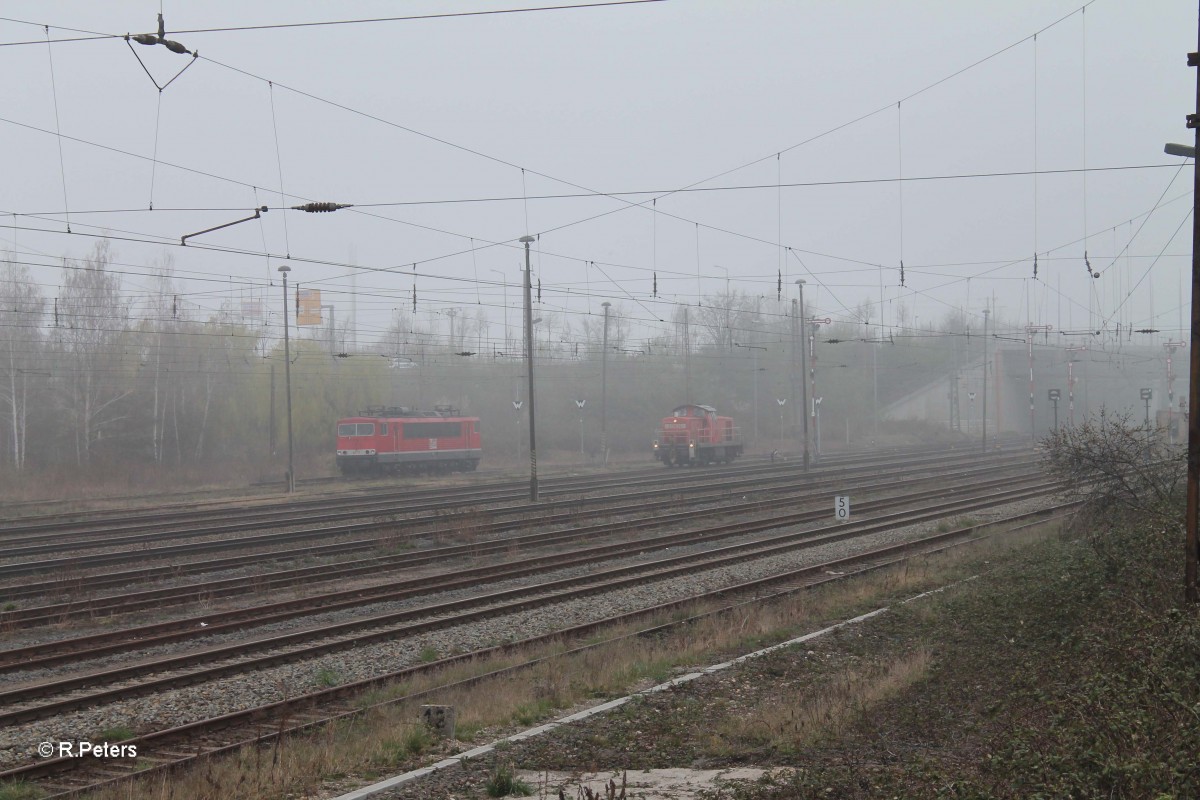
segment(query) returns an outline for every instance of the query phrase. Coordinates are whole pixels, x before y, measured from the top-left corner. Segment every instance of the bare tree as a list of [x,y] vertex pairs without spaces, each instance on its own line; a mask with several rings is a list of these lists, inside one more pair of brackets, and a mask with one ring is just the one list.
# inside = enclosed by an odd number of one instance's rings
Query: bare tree
[[0,398],[7,406],[8,427],[11,438],[9,453],[14,467],[18,470],[24,469],[27,441],[26,435],[29,400],[29,381],[31,377],[49,377],[48,372],[37,369],[41,341],[40,326],[45,312],[45,301],[27,268],[8,261],[0,271],[0,357],[3,363],[4,382],[0,387]]
[[[172,335],[177,327],[180,311],[176,297],[173,276],[173,257],[169,254],[164,254],[157,267],[145,328],[148,328],[149,338],[143,349],[142,364],[152,367],[151,450],[155,463],[162,463],[166,426],[167,397],[170,393],[169,379],[171,374],[169,369],[174,342]],[[167,350],[167,358],[164,364],[164,344]],[[165,337],[173,341],[164,343]]]
[[108,240],[99,240],[90,255],[68,272],[58,304],[59,323],[55,335],[66,370],[59,399],[65,415],[71,424],[77,463],[83,464],[89,461],[95,444],[123,417],[119,403],[134,392],[123,371],[121,341],[129,332],[129,303],[122,294],[119,276],[109,272],[108,267],[112,257]]

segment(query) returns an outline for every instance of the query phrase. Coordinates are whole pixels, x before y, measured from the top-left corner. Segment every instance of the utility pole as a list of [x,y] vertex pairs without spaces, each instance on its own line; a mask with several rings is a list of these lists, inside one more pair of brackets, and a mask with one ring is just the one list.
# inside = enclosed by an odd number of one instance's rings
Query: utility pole
[[767,351],[766,347],[744,344],[734,341],[733,346],[737,348],[749,349],[752,351],[753,365],[753,397],[754,409],[753,422],[754,426],[753,431],[753,442],[757,445],[758,437],[758,422],[759,418],[758,399],[758,372],[759,372],[757,351]]
[[1028,324],[1025,329],[1027,334],[1029,379],[1029,410],[1031,437],[1032,441],[1036,442],[1034,391],[1034,372],[1033,339],[1036,332],[1043,332],[1047,334],[1052,329],[1052,325],[1036,325]]
[[692,403],[690,373],[690,338],[688,314],[688,308],[685,306],[683,310],[683,346],[684,366],[685,388],[685,402]]
[[959,376],[958,339],[954,338],[952,342],[952,350],[953,354],[952,363],[953,367],[950,374],[949,395],[949,427],[951,431],[961,431],[961,414],[959,390]]
[[878,342],[872,343],[872,373],[873,395],[873,418],[872,445],[874,445],[878,438],[879,407],[878,386],[878,371],[877,364]]
[[586,399],[575,399],[575,403],[579,412],[580,449],[581,458],[582,457],[586,456],[584,438],[584,423],[583,410],[586,403]]
[[532,294],[530,256],[530,244],[535,241],[534,237],[527,235],[519,239],[525,246],[524,318],[528,388],[529,419],[530,483],[530,502],[538,502],[538,488],[535,425],[534,364],[534,350],[532,312]]
[[[1200,569],[1200,539],[1197,534],[1200,509],[1200,311],[1200,212],[1200,170],[1194,167],[1193,251],[1191,305],[1191,334],[1189,396],[1185,553],[1185,598],[1189,603],[1200,604],[1200,587],[1198,580]],[[1187,126],[1196,131],[1192,157],[1200,147],[1200,70],[1197,71],[1196,111],[1188,116]],[[1200,52],[1188,53],[1188,66],[1194,68],[1200,67]],[[1200,51],[1200,25],[1198,25],[1198,51]]]
[[[610,302],[606,301],[601,304],[604,310],[604,319],[602,343],[602,381],[601,404],[601,431],[600,440],[602,464],[607,466],[608,458],[608,451],[606,429],[607,413],[606,408],[607,386],[608,331]],[[686,330],[686,315],[685,317],[685,332]]]
[[1167,425],[1169,443],[1173,445],[1175,441],[1173,420],[1174,394],[1173,390],[1175,374],[1173,367],[1173,355],[1176,349],[1185,347],[1186,343],[1179,341],[1169,341],[1164,344],[1167,352],[1166,361],[1167,379],[1168,401],[1167,408],[1168,412]]
[[1065,348],[1068,355],[1068,360],[1067,364],[1068,368],[1067,380],[1068,388],[1068,427],[1074,427],[1074,388],[1076,381],[1073,372],[1073,364],[1077,362],[1072,353],[1077,352],[1086,351],[1086,346]]
[[821,447],[820,408],[823,398],[815,396],[812,399],[813,416],[815,425],[816,443],[816,454],[819,460],[822,452]]
[[290,369],[289,324],[287,278],[290,268],[286,264],[279,267],[277,271],[283,274],[285,370],[288,446],[288,468],[286,478],[286,492],[295,493],[295,481],[293,451],[293,424]]
[[983,309],[984,323],[983,360],[982,367],[983,373],[982,386],[981,433],[981,449],[983,453],[987,453],[987,384],[988,362],[988,320],[990,313],[990,308]]
[[[272,460],[276,453],[276,420],[275,411],[276,393],[275,364],[270,364],[270,388],[269,411],[269,452]],[[285,295],[285,305],[286,303],[286,293]]]
[[454,321],[459,309],[455,308],[450,308],[445,312],[449,319],[450,336],[449,339],[449,351],[452,352],[463,349],[455,346],[455,338]]
[[801,345],[800,351],[801,387],[802,392],[801,399],[803,426],[803,470],[808,471],[810,464],[808,413],[807,384],[807,371],[805,347],[805,316],[803,296],[803,287],[806,282],[802,279],[794,281],[799,288],[799,332]]

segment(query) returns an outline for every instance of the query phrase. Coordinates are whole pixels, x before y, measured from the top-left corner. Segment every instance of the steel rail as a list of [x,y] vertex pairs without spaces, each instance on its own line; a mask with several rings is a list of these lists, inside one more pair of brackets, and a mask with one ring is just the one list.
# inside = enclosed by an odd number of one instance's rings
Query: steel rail
[[[284,587],[313,578],[350,577],[417,566],[438,557],[465,554],[477,555],[500,547],[532,545],[551,541],[562,534],[547,532],[401,554],[279,571],[138,592],[136,598],[126,594],[0,612],[0,626],[21,627],[159,606],[171,601],[182,602],[211,599]],[[567,510],[540,516],[535,522],[539,527],[563,523],[577,528],[583,518],[631,513],[640,514],[678,504],[672,499],[652,501],[644,498],[662,493],[653,491],[622,495],[619,499],[635,501],[631,506],[618,507],[604,506],[598,500],[548,504],[548,511],[563,505]],[[69,581],[59,580],[0,588],[0,599],[62,594],[64,590],[76,593],[106,585],[128,585],[138,577],[161,579],[162,568],[148,568]],[[275,561],[322,554],[344,555],[357,551],[381,549],[381,539],[372,538],[270,552],[248,560],[253,561]],[[171,576],[247,566],[248,557],[242,556],[172,566]],[[491,521],[475,523],[470,532],[477,537],[527,527],[530,522],[522,517],[500,522],[494,518],[505,514],[497,512]],[[909,473],[927,474],[927,469],[915,468],[891,472],[889,480],[851,487],[856,493],[884,491],[904,481]],[[1025,461],[992,463],[957,472],[960,477],[986,470],[991,472],[1023,466]],[[847,480],[846,474],[814,481],[802,487],[808,494]],[[405,534],[401,541],[410,543],[457,531],[450,529]],[[698,509],[697,516],[728,514],[731,509],[746,510],[746,504]],[[777,493],[782,489],[757,484],[752,494]],[[938,477],[917,477],[906,481],[919,484]],[[603,507],[584,512],[579,506],[599,504]],[[728,496],[727,487],[721,487],[720,495]],[[390,546],[401,544],[388,539]],[[692,502],[706,499],[691,497]]]
[[[836,525],[837,532],[822,534],[812,531],[790,534],[601,571],[589,576],[587,586],[578,576],[339,623],[157,659],[144,663],[48,681],[31,687],[0,692],[0,705],[9,707],[0,713],[0,725],[40,719],[105,702],[134,697],[272,666],[459,625],[471,621],[558,602],[705,569],[710,569],[797,549],[812,547],[894,527],[897,523],[910,524],[1005,502],[1042,496],[1057,489],[1038,476],[1038,486],[989,493],[985,498],[970,497],[938,504],[916,512],[887,513],[851,530]],[[99,684],[107,688],[34,706],[11,708],[14,703]],[[778,518],[732,525],[747,533],[794,524],[796,514]],[[212,665],[213,660],[235,658],[254,650],[276,650],[252,660]],[[281,648],[315,638],[324,640],[317,644],[280,652]],[[452,613],[485,604],[499,604],[447,617],[428,619],[431,615]],[[210,664],[188,673],[161,675],[164,670],[181,669],[199,664]],[[133,685],[113,686],[115,682],[137,680]],[[361,630],[401,624],[365,633]],[[329,636],[354,634],[330,641]],[[425,621],[409,622],[425,616]]]
[[[387,489],[377,493],[355,493],[287,501],[265,505],[260,502],[203,510],[108,512],[87,515],[71,514],[68,520],[56,519],[10,523],[0,529],[0,541],[9,549],[18,544],[52,541],[61,548],[64,535],[98,536],[118,532],[161,529],[206,520],[215,527],[218,522],[232,520],[245,524],[234,529],[247,529],[257,523],[287,524],[293,520],[311,518],[313,510],[330,511],[350,506],[349,517],[394,511],[394,503],[418,500],[426,503],[451,502],[457,503],[523,499],[524,483],[513,481],[494,484]],[[697,480],[697,471],[664,473],[660,470],[635,470],[615,474],[573,476],[551,479],[545,482],[557,494],[610,487],[618,488],[652,475],[658,483],[689,484]],[[795,471],[794,465],[779,463],[728,466],[719,470],[705,469],[698,472],[713,479],[730,475],[740,476]],[[937,450],[907,455],[906,459],[921,458],[933,461],[946,456],[963,455],[962,451]],[[879,459],[864,456],[841,460],[830,460],[825,467],[852,465],[864,462],[877,463]]]
[[[223,612],[219,612],[57,640],[0,651],[0,674],[98,657],[134,647],[141,649],[297,618],[314,613],[324,613],[445,591],[542,572],[547,569],[584,564],[600,559],[739,535],[740,529],[725,526],[712,532],[688,530],[630,542],[624,541],[541,556],[523,556],[515,560],[398,581],[375,587],[343,590]],[[420,555],[419,563],[443,563],[452,555],[479,555],[523,549],[523,538],[541,545],[577,541],[591,542],[603,535],[666,527],[674,524],[739,513],[760,512],[777,507],[795,507],[798,498],[786,497],[764,502],[745,503],[729,508],[678,512],[630,521],[619,521],[498,541],[483,546],[472,544],[443,548]],[[889,497],[858,503],[859,512],[868,512],[943,496],[950,487],[942,478],[938,489],[913,494],[913,485],[930,482],[928,478],[899,485],[888,483],[887,488],[910,492],[902,498]],[[1012,478],[995,478],[985,483],[968,483],[970,490],[1011,485]],[[800,512],[793,521],[815,521],[827,518],[827,509]],[[162,599],[149,599],[138,603],[160,603]],[[45,619],[60,618],[48,612]],[[869,487],[856,487],[856,492]]]
[[[435,512],[426,516],[403,520],[378,521],[377,513],[361,515],[373,517],[371,521],[334,526],[308,527],[297,530],[190,542],[179,544],[63,556],[35,561],[16,561],[0,564],[0,577],[38,574],[57,570],[78,571],[85,563],[91,567],[179,555],[242,549],[256,546],[367,532],[399,525],[445,522],[459,517],[449,517]],[[236,533],[242,530],[260,527],[253,522],[208,528],[139,535],[131,543],[144,545],[155,540]],[[716,479],[713,484],[731,493],[740,485],[749,488],[762,485],[762,476],[746,477],[735,483],[727,477]],[[537,504],[524,503],[499,510],[508,513],[544,513],[552,504],[544,502]],[[9,557],[40,552],[61,552],[63,546],[45,545],[24,549],[5,549]],[[642,491],[639,496],[668,495],[678,490],[669,486]],[[852,471],[877,472],[879,464],[840,470],[836,473],[845,476]],[[602,502],[610,496],[596,498],[575,498],[558,502],[573,504]],[[462,509],[461,501],[450,500],[438,505],[437,509],[451,508]],[[777,475],[774,479],[784,482],[798,478],[793,471]],[[84,547],[95,548],[110,546],[118,542],[88,542]],[[693,481],[688,484],[689,491],[704,488],[704,484]],[[974,454],[961,454],[961,460],[971,461]],[[936,460],[925,466],[940,466],[945,460]],[[822,473],[811,473],[803,479],[812,480]],[[462,515],[467,518],[480,512],[475,510]],[[1017,460],[1028,456],[1016,455],[1006,458]],[[627,498],[631,496],[627,490],[617,497]],[[992,458],[991,463],[1003,463],[1003,459]],[[617,488],[629,486],[620,483]]]
[[[802,568],[731,587],[726,587],[523,640],[405,668],[389,674],[144,735],[125,741],[139,746],[138,764],[115,776],[107,769],[95,780],[72,775],[78,785],[66,786],[43,780],[42,787],[52,792],[45,800],[66,798],[144,777],[156,778],[197,762],[294,735],[315,731],[333,723],[353,720],[379,708],[424,699],[453,688],[474,685],[584,651],[604,647],[616,641],[660,634],[752,604],[759,604],[822,585],[851,580],[863,574],[994,535],[981,532],[1028,519],[1037,519],[1021,528],[1057,521],[1056,512],[1077,507],[1077,502],[928,536],[924,538]],[[736,599],[729,605],[554,654],[367,706],[345,709],[345,700],[365,692],[471,660],[503,655],[552,641],[575,640],[599,630],[731,595]],[[0,772],[0,780],[46,779],[72,772],[86,772],[87,763],[80,759],[54,758]],[[223,744],[186,744],[201,735],[210,735],[221,732]],[[780,583],[787,584],[769,595],[761,595],[761,589]],[[321,714],[310,710],[322,707],[331,710]],[[934,544],[934,548],[922,549],[923,544]],[[859,570],[848,569],[866,563]]]

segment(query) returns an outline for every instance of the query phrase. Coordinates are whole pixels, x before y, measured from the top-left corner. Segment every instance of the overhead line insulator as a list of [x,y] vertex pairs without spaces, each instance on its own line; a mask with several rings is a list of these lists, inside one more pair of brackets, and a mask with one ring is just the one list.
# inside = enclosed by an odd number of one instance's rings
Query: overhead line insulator
[[342,204],[331,202],[310,202],[305,204],[291,207],[292,210],[297,210],[312,213],[323,213],[332,212],[341,209],[352,207],[352,204]]

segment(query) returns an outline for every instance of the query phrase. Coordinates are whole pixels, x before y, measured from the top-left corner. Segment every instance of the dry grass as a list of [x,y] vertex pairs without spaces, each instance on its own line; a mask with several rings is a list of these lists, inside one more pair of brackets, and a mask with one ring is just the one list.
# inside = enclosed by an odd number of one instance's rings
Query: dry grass
[[764,748],[783,753],[795,753],[824,739],[835,739],[870,709],[895,696],[924,678],[930,670],[932,659],[928,651],[923,649],[883,663],[860,669],[845,669],[824,683],[814,693],[791,691],[772,693],[758,700],[754,707],[726,717],[713,731],[706,744],[706,749],[711,755],[724,756]]
[[[601,645],[568,653],[565,644],[545,645],[523,652],[466,662],[362,697],[358,705],[366,711],[355,719],[269,745],[245,748],[235,756],[206,761],[189,771],[173,776],[149,776],[141,783],[92,795],[97,800],[123,800],[134,797],[149,800],[266,800],[307,795],[320,786],[344,788],[438,760],[471,745],[430,739],[418,722],[421,703],[436,703],[456,707],[458,739],[464,743],[489,740],[517,727],[526,727],[576,706],[588,705],[666,680],[675,674],[759,647],[963,577],[985,560],[1040,534],[1033,531],[984,542],[768,603],[746,604],[722,615],[700,618],[668,635],[641,637],[629,635],[647,623],[605,632]],[[781,742],[790,747],[836,731],[858,711],[878,703],[921,678],[929,665],[929,654],[921,650],[869,670],[847,673],[817,697],[761,709],[760,718],[729,734]],[[449,685],[535,659],[545,659],[525,669],[477,683]],[[698,606],[661,617],[657,625],[714,609]]]

